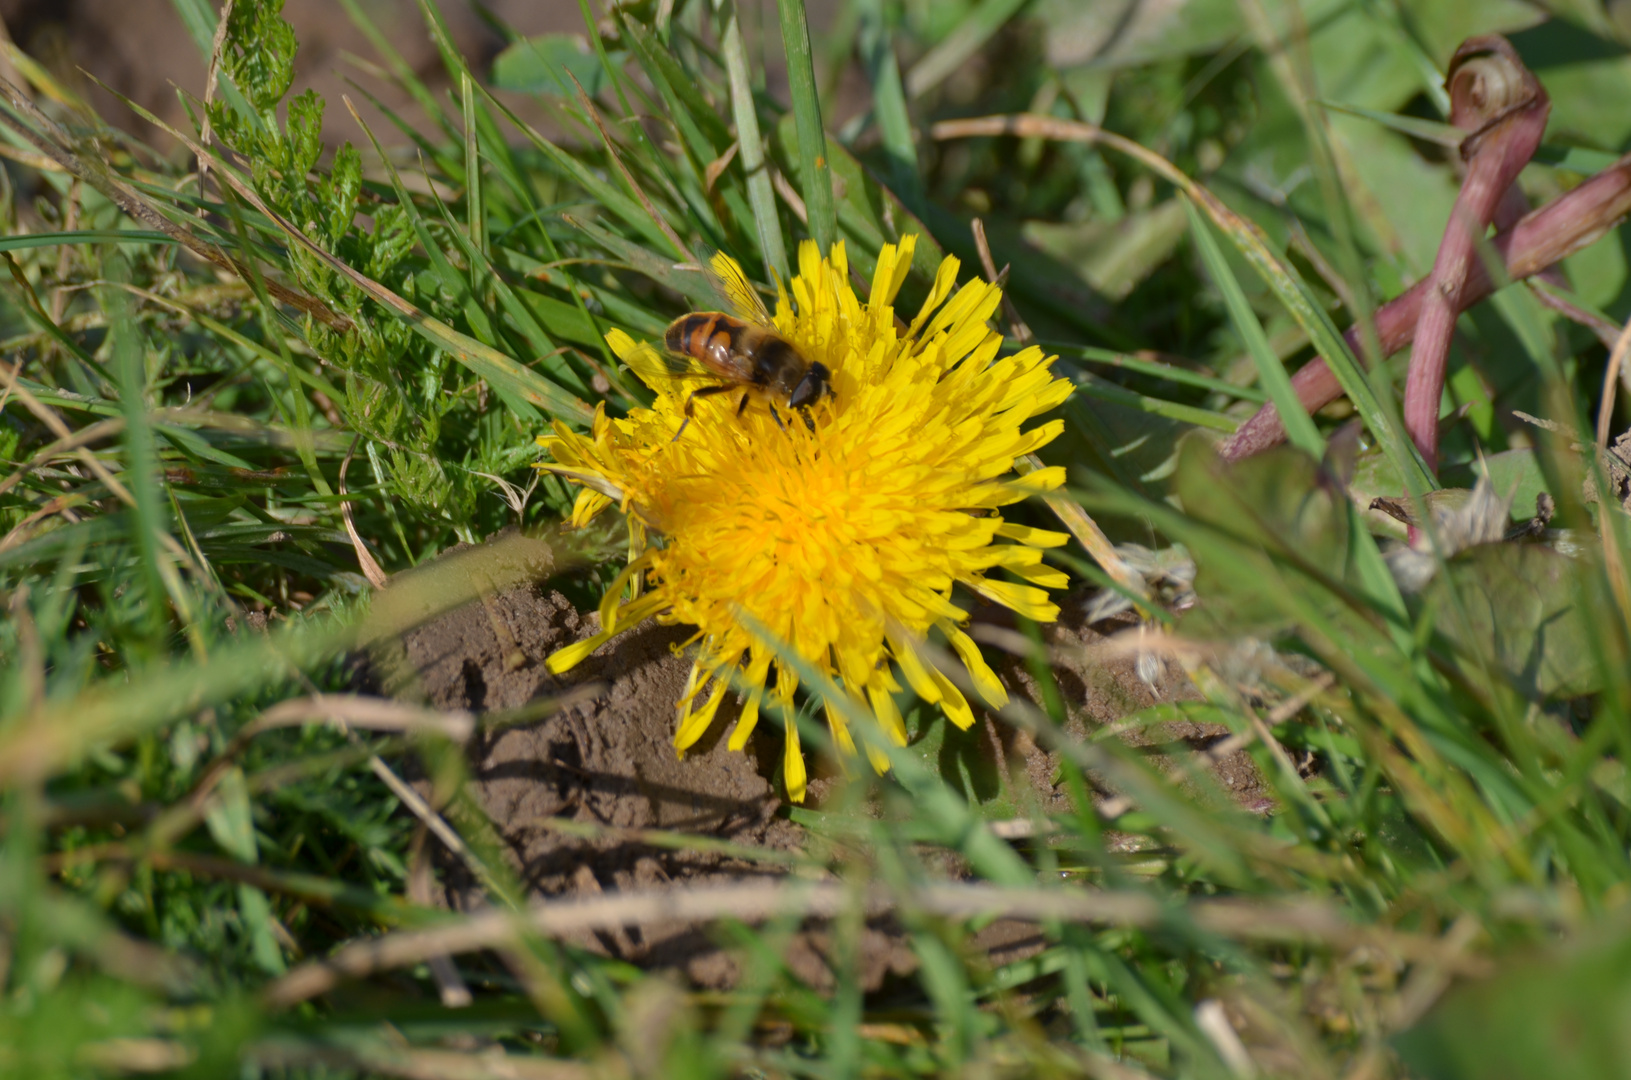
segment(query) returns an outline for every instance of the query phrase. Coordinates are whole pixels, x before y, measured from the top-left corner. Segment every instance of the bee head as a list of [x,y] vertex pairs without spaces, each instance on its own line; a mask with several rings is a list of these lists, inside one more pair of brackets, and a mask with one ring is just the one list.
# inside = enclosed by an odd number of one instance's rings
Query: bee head
[[824,364],[815,361],[794,389],[788,400],[788,405],[795,410],[809,407],[831,393],[830,373]]

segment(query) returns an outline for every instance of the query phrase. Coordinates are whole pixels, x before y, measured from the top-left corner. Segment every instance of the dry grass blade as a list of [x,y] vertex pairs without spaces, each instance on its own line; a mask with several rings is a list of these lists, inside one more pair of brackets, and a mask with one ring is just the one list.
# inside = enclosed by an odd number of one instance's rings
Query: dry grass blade
[[[135,507],[135,499],[131,493],[96,456],[90,453],[81,442],[75,446],[75,434],[54,410],[40,402],[17,378],[22,365],[22,360],[9,369],[0,363],[0,382],[8,394],[13,393],[56,436],[59,443],[73,446],[73,451],[80,461],[105,485],[112,494],[127,506]],[[172,536],[165,531],[159,538],[164,547],[193,573],[202,576],[202,570],[194,561],[192,555]]]
[[359,565],[368,581],[377,589],[386,586],[388,577],[373,556],[356,528],[350,500],[347,498],[346,475],[361,436],[357,435],[354,439],[343,460],[338,475],[338,491],[341,498],[340,507],[343,524],[357,556]]
[[[218,86],[222,56],[235,0],[225,0],[218,17],[216,29],[211,45],[210,57],[203,100],[203,122],[199,139],[206,147],[213,141],[209,109]],[[207,158],[198,158],[198,180],[201,193],[206,180],[209,164]]]
[[[778,916],[831,919],[858,901],[851,886],[829,882],[754,882],[702,889],[651,890],[540,902],[524,913],[491,911],[431,929],[403,931],[346,946],[329,958],[305,964],[268,986],[262,998],[270,1008],[287,1008],[333,989],[340,981],[420,963],[432,955],[462,953],[515,944],[525,931],[556,937],[635,926],[731,919],[757,923]],[[1315,901],[1269,902],[1206,899],[1171,909],[1150,893],[1018,888],[972,883],[929,884],[900,894],[874,887],[859,901],[869,917],[903,909],[946,918],[1000,917],[1020,920],[1152,928],[1173,917],[1185,917],[1207,932],[1258,941],[1317,944],[1344,950],[1370,945],[1407,961],[1431,959],[1448,970],[1470,973],[1485,970],[1482,962],[1443,948],[1435,938],[1355,924],[1331,906]]]
[[315,694],[282,702],[265,711],[238,734],[233,743],[240,743],[268,730],[314,722],[327,722],[374,731],[409,732],[435,732],[455,741],[467,739],[474,732],[475,718],[465,711],[439,712],[388,699],[357,695]]
[[[11,107],[60,140],[55,142],[0,111],[0,121],[37,148],[71,175],[96,189],[135,221],[165,234],[199,257],[247,281],[253,279],[251,272],[218,248],[199,239],[191,232],[172,221],[110,170],[103,161],[78,154],[66,148],[72,141],[65,132],[39,110],[28,97],[9,81],[0,78],[0,93]],[[267,290],[271,295],[322,322],[337,332],[344,333],[352,328],[351,320],[335,312],[320,300],[271,280],[266,280]]]
[[654,223],[674,248],[677,258],[684,263],[693,257],[667,220],[657,210],[624,163],[599,113],[574,75],[567,71],[567,75],[572,81],[580,104],[598,131],[609,154],[620,175]]
[[492,383],[517,394],[521,399],[543,408],[556,416],[586,424],[593,412],[583,402],[548,382],[510,357],[462,333],[423,312],[396,292],[364,275],[316,244],[300,229],[270,207],[223,162],[193,138],[147,114],[147,118],[161,126],[198,156],[211,158],[215,176],[280,229],[289,238],[376,301],[399,315],[417,332]]
[[[96,422],[55,441],[36,452],[15,472],[0,482],[0,495],[4,494],[26,477],[30,472],[45,465],[58,455],[76,451],[94,442],[120,434],[124,430],[125,420],[120,417],[111,417]],[[5,393],[9,396],[13,388],[13,384],[7,386]],[[0,396],[0,407],[4,402],[4,398]]]
[[1606,448],[1609,441],[1618,384],[1626,368],[1627,357],[1631,350],[1631,320],[1628,321],[1612,346],[1606,371],[1596,425],[1596,442],[1599,447]]
[[311,1069],[396,1077],[406,1080],[613,1080],[630,1075],[629,1069],[607,1062],[594,1064],[572,1061],[560,1061],[489,1050],[477,1053],[384,1046],[350,1049],[313,1045],[279,1043],[265,1043],[250,1050],[247,1058],[262,1069],[278,1071]]
[[[1338,364],[1342,386],[1384,448],[1394,455],[1393,423],[1372,388],[1356,368],[1352,350],[1330,325],[1328,315],[1315,304],[1297,272],[1274,252],[1261,228],[1236,212],[1166,158],[1132,140],[1096,125],[1032,114],[1015,114],[942,122],[932,128],[933,137],[940,140],[984,136],[1026,137],[1104,145],[1132,158],[1153,173],[1177,187],[1195,203],[1228,238],[1317,347]],[[1420,474],[1423,466],[1412,456],[1400,453],[1394,460],[1399,469]]]

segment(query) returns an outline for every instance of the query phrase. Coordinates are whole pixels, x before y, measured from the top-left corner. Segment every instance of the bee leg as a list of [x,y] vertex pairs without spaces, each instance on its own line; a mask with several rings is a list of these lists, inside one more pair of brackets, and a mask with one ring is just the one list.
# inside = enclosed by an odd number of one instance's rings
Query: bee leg
[[736,414],[739,418],[744,413],[749,403],[750,397],[748,394],[744,394],[740,401]]
[[810,412],[807,408],[801,408],[798,413],[804,421],[809,430],[813,432],[815,428],[814,420]]
[[777,410],[773,406],[768,406],[771,415],[781,430],[785,433],[787,430],[786,426]]
[[693,417],[694,399],[715,395],[727,391],[732,388],[728,385],[720,386],[706,386],[693,391],[687,398],[684,411],[685,419],[671,441],[677,441],[680,435]]

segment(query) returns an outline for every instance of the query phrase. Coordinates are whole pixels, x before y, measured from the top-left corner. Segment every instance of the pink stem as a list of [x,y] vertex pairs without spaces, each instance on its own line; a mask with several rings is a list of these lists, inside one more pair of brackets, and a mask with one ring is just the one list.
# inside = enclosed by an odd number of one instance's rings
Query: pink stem
[[[1503,264],[1502,282],[1530,277],[1597,241],[1631,212],[1631,157],[1630,153],[1577,188],[1522,218],[1515,226],[1492,237],[1491,245]],[[1430,279],[1425,279],[1377,310],[1374,320],[1382,354],[1391,355],[1412,342]],[[1257,454],[1285,440],[1285,429],[1273,404],[1264,406],[1218,447],[1224,458],[1234,460]],[[1323,358],[1316,358],[1293,375],[1292,384],[1304,409],[1311,413],[1341,396],[1341,388]],[[1464,311],[1487,298],[1495,290],[1484,259],[1473,260],[1455,306]],[[1357,328],[1350,328],[1344,335],[1350,349],[1363,360]]]
[[1548,97],[1505,39],[1493,35],[1465,41],[1452,61],[1447,82],[1452,101],[1452,120],[1457,126],[1477,128],[1462,142],[1461,151],[1468,168],[1444,233],[1422,302],[1404,393],[1403,423],[1430,470],[1437,470],[1438,423],[1448,352],[1461,306],[1458,302],[1476,256],[1476,248],[1518,175],[1539,146],[1549,111]]

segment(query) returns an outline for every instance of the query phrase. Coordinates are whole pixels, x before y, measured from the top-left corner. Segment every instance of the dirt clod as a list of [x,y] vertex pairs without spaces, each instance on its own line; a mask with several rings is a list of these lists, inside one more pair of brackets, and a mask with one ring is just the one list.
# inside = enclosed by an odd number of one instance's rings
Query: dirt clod
[[[543,663],[552,652],[599,630],[596,615],[581,615],[561,594],[523,585],[466,605],[404,635],[402,645],[411,676],[404,691],[440,708],[469,710],[482,717],[511,712],[593,683],[600,688],[596,696],[529,723],[478,732],[467,749],[471,793],[497,829],[512,869],[529,892],[541,896],[583,896],[600,892],[734,879],[766,872],[759,863],[708,852],[652,846],[639,830],[655,829],[710,836],[743,845],[786,850],[797,847],[802,831],[774,814],[781,805],[754,752],[730,752],[721,736],[736,708],[728,702],[713,730],[681,760],[672,746],[676,702],[684,693],[691,661],[674,650],[689,631],[648,622],[619,635],[563,676],[550,675]],[[734,981],[734,969],[695,926],[622,931],[577,943],[654,967],[677,967],[703,985]],[[444,863],[442,902],[464,911],[488,901],[462,866]]]

